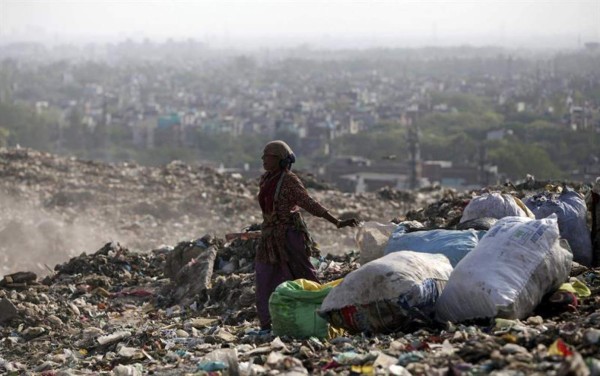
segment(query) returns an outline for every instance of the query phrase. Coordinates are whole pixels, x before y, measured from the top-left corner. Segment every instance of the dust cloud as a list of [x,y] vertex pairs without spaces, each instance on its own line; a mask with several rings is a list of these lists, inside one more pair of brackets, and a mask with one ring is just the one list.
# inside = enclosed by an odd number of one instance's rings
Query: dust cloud
[[[21,271],[32,271],[42,275],[51,273],[55,266],[83,253],[94,253],[108,242],[117,242],[132,251],[146,252],[165,246],[176,246],[179,242],[198,239],[208,234],[223,239],[227,233],[242,232],[246,227],[260,223],[261,217],[256,198],[258,188],[256,179],[240,179],[204,166],[195,166],[176,161],[161,167],[150,167],[127,163],[110,164],[62,157],[27,149],[0,149],[0,158],[6,161],[0,169],[0,272],[6,274]],[[372,220],[385,222],[399,215],[407,208],[390,199],[383,199],[375,194],[350,195],[334,190],[317,190],[310,190],[311,195],[337,216],[355,215],[366,221]],[[338,229],[325,220],[305,214],[307,225],[324,254],[341,254],[357,248],[354,241],[356,229]],[[411,201],[415,206],[423,202]]]
[[4,194],[0,196],[0,210],[3,214],[0,218],[0,272],[4,274],[24,270],[30,270],[42,275],[50,273],[56,264],[61,263],[84,252],[92,252],[98,249],[107,242],[128,239],[118,239],[117,232],[107,223],[101,226],[89,223],[86,219],[72,214],[51,212],[39,205]]

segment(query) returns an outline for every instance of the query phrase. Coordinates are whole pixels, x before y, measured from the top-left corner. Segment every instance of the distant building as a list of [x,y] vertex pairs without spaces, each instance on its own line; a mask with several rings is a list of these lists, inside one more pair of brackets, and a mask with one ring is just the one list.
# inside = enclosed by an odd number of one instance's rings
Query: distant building
[[158,119],[154,117],[147,117],[149,118],[142,119],[132,125],[132,141],[136,147],[152,149],[155,145],[154,138],[157,125]]
[[439,112],[444,113],[449,111],[450,110],[449,106],[445,103],[441,103],[433,106],[433,111],[435,112]]
[[570,106],[569,113],[569,124],[572,130],[583,130],[588,129],[589,123],[590,118],[588,113],[584,107],[578,106]]
[[167,115],[159,116],[157,121],[157,125],[158,129],[165,129],[181,125],[181,120],[178,114],[174,113],[169,114],[171,115]]
[[320,171],[324,179],[332,182],[342,191],[358,193],[370,191],[375,191],[386,186],[398,189],[408,189],[409,180],[408,167],[405,163],[393,160],[389,161],[379,161],[375,162],[367,158],[356,156],[339,156],[335,158]]
[[157,120],[157,127],[154,132],[154,141],[156,146],[163,146],[167,145],[172,146],[181,146],[183,142],[183,134],[181,120],[180,116],[174,112],[168,115],[159,116]]
[[36,113],[39,114],[43,113],[43,112],[49,108],[49,103],[46,101],[37,101],[35,104]]
[[491,141],[504,139],[506,136],[513,135],[513,131],[509,129],[499,129],[497,130],[492,130],[487,132],[486,135],[486,140]]
[[584,182],[589,182],[593,181],[598,177],[600,177],[600,158],[595,155],[590,155],[580,167],[579,169],[572,171],[571,176],[572,179]]
[[482,172],[480,167],[472,166],[454,166],[451,161],[424,161],[422,164],[422,177],[432,184],[438,184],[445,187],[449,187],[459,189],[470,189],[479,187],[483,185],[487,185],[496,183],[498,176],[497,166],[493,166],[485,165]]
[[[411,189],[410,167],[408,162],[398,160],[393,158],[379,161],[374,161],[366,158],[355,156],[339,156],[332,159],[330,163],[319,169],[319,174],[324,180],[333,182],[341,191],[358,193],[365,192],[372,192],[387,186],[395,189],[404,190]],[[472,165],[454,166],[451,161],[424,161],[419,163],[419,174],[417,178],[417,187],[426,187],[434,184],[457,189],[471,189],[485,185],[497,183],[498,179],[497,166],[486,165],[482,167]]]
[[588,42],[584,44],[585,48],[590,51],[596,51],[600,50],[600,43],[598,42]]

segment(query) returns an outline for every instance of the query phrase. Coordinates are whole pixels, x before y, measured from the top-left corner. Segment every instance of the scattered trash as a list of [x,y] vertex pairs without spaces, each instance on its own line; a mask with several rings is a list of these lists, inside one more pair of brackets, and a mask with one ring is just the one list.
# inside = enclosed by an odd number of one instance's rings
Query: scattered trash
[[18,312],[16,308],[11,302],[10,300],[6,299],[0,299],[0,324],[18,316]]
[[[217,256],[217,249],[213,246],[204,247],[199,247],[195,245],[183,246],[181,242],[167,257],[167,263],[171,277],[172,283],[164,288],[161,294],[171,300],[165,303],[189,305],[201,294],[205,293],[211,286],[212,277],[215,260]],[[185,251],[189,249],[193,252],[188,253],[184,256],[177,251],[181,250]],[[176,265],[180,266],[179,270],[175,270]],[[173,261],[176,257],[180,262]],[[184,263],[180,260],[186,260]]]
[[[255,182],[232,178],[211,169],[175,162],[160,168],[106,164],[58,157],[29,150],[0,149],[0,192],[20,202],[17,209],[1,201],[0,250],[0,374],[80,375],[87,374],[139,375],[148,374],[394,374],[600,374],[600,297],[600,271],[574,263],[555,275],[547,271],[543,278],[564,277],[561,284],[545,281],[551,288],[534,311],[515,319],[495,317],[473,322],[430,322],[426,308],[411,312],[411,325],[391,326],[382,334],[349,334],[330,339],[313,337],[298,338],[259,331],[254,305],[253,257],[258,239],[250,235],[224,239],[224,234],[256,231]],[[365,222],[394,220],[390,228],[413,220],[410,233],[462,229],[486,230],[487,221],[459,221],[469,200],[492,189],[522,199],[541,192],[530,189],[547,189],[545,184],[532,187],[506,185],[465,193],[442,189],[411,193],[385,189],[378,194],[350,195],[328,190],[313,192],[328,207],[359,213]],[[333,228],[325,221],[315,221],[309,225],[325,251],[316,264],[320,279],[325,283],[349,277],[370,264],[361,265],[354,230]],[[435,296],[436,281],[421,277],[412,297]],[[101,229],[77,239],[66,237],[85,218],[89,227]],[[390,301],[381,314],[403,312],[412,299]],[[367,295],[383,295],[384,282],[373,283]],[[21,257],[24,247],[41,245],[40,252]],[[115,227],[95,227],[108,217]],[[35,219],[23,215],[27,208],[35,209]],[[455,271],[474,253],[475,249],[457,263]],[[573,186],[578,193],[587,193],[590,187]],[[390,238],[375,241],[379,247]],[[420,257],[444,257],[419,253]]]
[[574,354],[567,344],[564,343],[562,339],[558,338],[560,339],[558,339],[552,343],[548,349],[548,354],[551,355],[570,356]]

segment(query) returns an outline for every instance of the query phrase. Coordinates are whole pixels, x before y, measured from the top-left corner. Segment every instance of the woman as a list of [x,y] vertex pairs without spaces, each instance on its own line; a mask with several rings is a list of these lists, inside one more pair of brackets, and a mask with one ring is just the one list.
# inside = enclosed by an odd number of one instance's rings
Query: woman
[[271,328],[268,300],[271,294],[279,284],[286,281],[302,278],[318,282],[315,270],[309,258],[313,253],[318,251],[299,212],[300,207],[313,215],[324,218],[339,228],[358,225],[358,221],[354,218],[343,220],[336,219],[326,208],[310,197],[300,180],[290,169],[296,158],[290,148],[284,141],[271,141],[265,146],[262,159],[265,172],[261,177],[258,199],[263,215],[263,221],[261,229],[261,240],[255,259],[257,310],[262,331]]

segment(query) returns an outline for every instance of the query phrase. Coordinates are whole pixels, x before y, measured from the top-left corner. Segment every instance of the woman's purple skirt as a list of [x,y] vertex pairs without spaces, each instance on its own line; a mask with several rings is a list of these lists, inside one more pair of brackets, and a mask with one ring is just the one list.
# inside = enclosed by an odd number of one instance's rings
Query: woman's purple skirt
[[289,260],[278,264],[269,264],[256,261],[255,266],[256,296],[256,303],[261,329],[270,329],[271,325],[271,320],[269,310],[269,300],[270,296],[277,286],[285,281],[299,279],[301,278],[319,282],[314,267],[306,253],[304,235],[303,233],[292,228],[289,228],[286,234],[286,248]]

